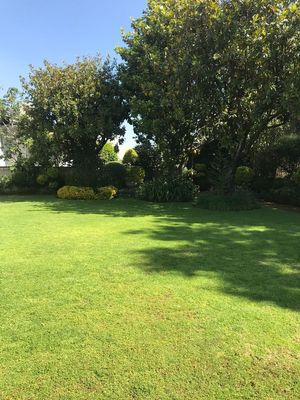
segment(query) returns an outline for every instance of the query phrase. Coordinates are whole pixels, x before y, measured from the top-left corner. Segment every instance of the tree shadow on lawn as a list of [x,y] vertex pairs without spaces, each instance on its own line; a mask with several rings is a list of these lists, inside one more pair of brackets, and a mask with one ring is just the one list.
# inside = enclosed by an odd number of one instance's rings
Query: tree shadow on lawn
[[[266,225],[260,213],[253,212],[252,226],[236,220],[231,220],[228,213],[220,217],[221,223],[216,223],[215,214],[212,219],[209,213],[202,215],[201,225],[189,225],[183,221],[176,225],[163,225],[145,234],[152,240],[156,240],[166,244],[137,251],[143,255],[144,263],[137,266],[148,273],[158,273],[162,274],[177,273],[193,278],[202,274],[209,278],[209,273],[220,279],[220,285],[217,290],[231,295],[243,297],[257,302],[262,301],[271,302],[281,307],[300,311],[300,233],[296,226],[290,228],[287,222],[280,226],[270,222]],[[124,234],[142,234],[142,231],[129,231]]]
[[[118,199],[110,202],[80,201],[69,201],[59,200],[52,197],[27,197],[22,200],[32,202],[29,210],[40,211],[45,210],[56,213],[93,214],[110,217],[152,217],[154,228],[145,226],[142,219],[137,221],[141,228],[136,230],[130,230],[120,232],[125,235],[139,235],[148,237],[150,247],[140,250],[130,249],[131,252],[138,251],[144,261],[137,266],[147,273],[177,273],[192,278],[202,273],[207,276],[211,273],[216,274],[220,280],[219,291],[257,301],[273,302],[279,306],[295,310],[300,310],[300,214],[268,208],[244,212],[215,212],[198,209],[186,203],[168,204],[155,204],[134,200]],[[15,202],[13,198],[5,200]],[[158,244],[153,247],[153,242]]]
[[[19,196],[10,196],[0,196],[0,205],[3,203],[22,203],[26,202],[30,204],[30,211],[39,211],[46,210],[55,213],[95,214],[107,216],[124,217],[133,217],[160,214],[169,209],[176,208],[177,204],[173,206],[170,204],[157,204],[131,199],[115,199],[110,201],[98,200],[63,200],[50,195],[48,196],[37,195],[31,196],[25,195]],[[182,207],[190,208],[190,206],[183,203]]]

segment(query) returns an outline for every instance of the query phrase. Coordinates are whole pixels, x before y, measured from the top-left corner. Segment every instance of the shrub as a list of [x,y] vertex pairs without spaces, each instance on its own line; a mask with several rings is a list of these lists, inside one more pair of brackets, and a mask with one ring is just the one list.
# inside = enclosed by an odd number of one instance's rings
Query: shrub
[[252,190],[259,195],[267,192],[271,189],[274,182],[274,179],[269,177],[263,176],[255,176],[251,185]]
[[56,181],[53,181],[49,182],[48,186],[50,190],[57,190],[59,186],[59,183]]
[[250,192],[246,191],[238,191],[231,194],[226,195],[215,192],[206,192],[199,195],[195,203],[195,206],[205,209],[220,211],[235,211],[250,210],[254,209],[259,208],[259,204],[256,199],[254,195]]
[[118,161],[118,156],[112,143],[109,142],[105,144],[100,152],[100,158],[104,164],[111,162]]
[[125,153],[123,159],[123,163],[128,165],[132,165],[136,163],[139,157],[137,151],[133,149],[128,149]]
[[208,172],[207,165],[204,163],[195,163],[193,169],[194,170],[193,177],[192,176],[194,184],[199,187],[201,191],[205,191],[210,189],[211,187],[208,176]]
[[9,188],[11,185],[11,178],[8,176],[1,176],[0,179],[0,190],[3,190]]
[[254,176],[254,172],[252,169],[252,168],[245,166],[241,166],[237,168],[235,175],[235,183],[239,186],[249,186],[250,184],[253,180]]
[[270,191],[264,199],[268,200],[281,204],[285,204],[300,207],[300,188],[294,185],[287,185]]
[[144,142],[134,147],[138,155],[138,165],[144,168],[145,172],[145,180],[151,180],[159,176],[162,166],[162,158],[161,154],[156,145],[153,144],[149,141]]
[[293,186],[293,184],[290,180],[289,178],[285,177],[278,177],[273,180],[272,188],[270,189],[280,189],[280,188]]
[[182,177],[172,178],[167,178],[163,177],[144,183],[143,187],[142,187],[140,196],[144,199],[149,201],[158,202],[183,201],[189,201],[193,200],[194,195],[195,191],[195,187],[192,181],[188,179]]
[[48,175],[42,174],[41,174],[37,176],[36,180],[37,184],[41,186],[45,186],[48,182]]
[[131,166],[126,168],[126,179],[125,177],[126,185],[129,187],[135,187],[141,185],[144,181],[145,175],[145,171],[142,167],[136,166]]
[[57,193],[57,197],[62,199],[81,200],[94,200],[96,197],[94,190],[90,187],[69,186],[64,186],[58,190]]
[[28,187],[26,188],[38,186],[37,185],[36,180],[36,178],[38,172],[38,168],[33,165],[33,164],[26,160],[21,159],[16,162],[16,163],[12,169],[12,174],[11,179],[12,185],[14,185],[20,187]]
[[47,173],[48,177],[54,180],[57,180],[59,176],[58,168],[53,167],[49,167],[47,170]]
[[125,187],[126,167],[122,164],[118,162],[110,162],[105,165],[104,166],[103,171],[102,184],[107,186],[108,185],[112,185],[118,188],[122,188]]
[[201,174],[206,175],[207,171],[207,165],[203,163],[196,163],[193,168],[196,172],[197,174]]
[[114,198],[117,194],[118,193],[118,189],[116,187],[112,186],[105,186],[107,187],[102,187],[97,189],[96,197],[100,200],[110,200]]
[[296,185],[300,187],[300,167],[292,176],[292,180]]

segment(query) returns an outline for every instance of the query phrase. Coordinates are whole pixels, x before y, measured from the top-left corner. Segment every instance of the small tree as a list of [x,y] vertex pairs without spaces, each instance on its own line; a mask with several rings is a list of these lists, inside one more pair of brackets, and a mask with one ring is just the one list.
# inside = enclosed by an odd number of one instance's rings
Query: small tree
[[78,168],[91,184],[95,181],[96,173],[100,163],[99,153],[108,140],[122,137],[124,133],[123,121],[127,116],[127,109],[124,105],[118,80],[115,73],[115,65],[108,60],[103,61],[98,57],[93,58],[78,58],[74,64],[66,64],[62,67],[45,62],[43,68],[33,69],[32,67],[28,82],[23,79],[23,86],[26,96],[26,112],[27,118],[24,124],[21,134],[32,141],[31,151],[37,162],[45,160],[40,160],[40,149],[45,147],[51,150],[49,164],[63,162]]
[[123,159],[123,163],[129,165],[134,165],[138,160],[139,156],[135,149],[128,149],[125,153]]
[[109,142],[105,144],[100,152],[100,157],[101,161],[105,164],[109,162],[119,161],[118,160],[118,155],[116,151],[115,152],[115,148],[112,144],[112,143]]
[[24,152],[26,145],[25,141],[20,138],[18,134],[18,125],[22,117],[21,104],[22,106],[21,96],[17,88],[9,88],[2,98],[0,100],[0,139],[2,143],[4,152],[3,157],[7,160],[11,159],[15,160],[19,158]]
[[143,167],[145,171],[145,179],[150,180],[158,176],[162,169],[162,156],[156,144],[150,142],[146,140],[136,146],[135,149],[137,152],[139,157],[138,160],[138,165]]

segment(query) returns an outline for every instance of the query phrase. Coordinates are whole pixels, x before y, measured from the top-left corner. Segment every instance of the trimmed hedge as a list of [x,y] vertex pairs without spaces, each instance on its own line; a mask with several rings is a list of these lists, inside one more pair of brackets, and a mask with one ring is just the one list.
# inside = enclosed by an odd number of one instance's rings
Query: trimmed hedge
[[79,200],[94,200],[96,197],[94,190],[90,187],[69,186],[64,186],[58,190],[57,193],[57,197],[62,199]]
[[109,200],[113,198],[117,195],[118,189],[113,186],[102,187],[97,189],[96,192],[90,187],[68,186],[64,186],[57,191],[57,197],[61,199],[76,200]]

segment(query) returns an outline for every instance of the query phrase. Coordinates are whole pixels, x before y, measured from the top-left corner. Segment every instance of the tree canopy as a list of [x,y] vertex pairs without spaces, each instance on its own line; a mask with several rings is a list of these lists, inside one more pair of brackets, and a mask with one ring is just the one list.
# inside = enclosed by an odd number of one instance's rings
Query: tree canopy
[[293,1],[261,0],[229,0],[221,2],[214,0],[155,0],[151,0],[142,17],[132,23],[132,32],[123,35],[126,46],[118,50],[125,62],[120,68],[127,100],[130,106],[132,119],[137,134],[154,140],[162,152],[165,163],[172,164],[178,170],[186,164],[191,149],[199,148],[206,139],[217,140],[220,147],[224,148],[229,161],[229,186],[233,181],[235,170],[247,155],[263,142],[272,140],[281,131],[277,129],[297,117],[299,100],[300,34],[299,30],[300,18],[299,2]]
[[[127,115],[127,110],[121,94],[119,81],[116,75],[115,65],[107,59],[103,62],[100,57],[92,58],[78,58],[74,64],[67,64],[59,66],[45,62],[43,67],[36,69],[32,67],[28,81],[23,80],[23,86],[25,93],[27,118],[20,130],[21,134],[31,138],[32,142],[31,150],[32,154],[37,156],[38,161],[54,163],[62,162],[86,170],[89,175],[95,171],[100,161],[99,153],[107,141],[117,138],[122,138],[124,134],[123,122]],[[45,159],[41,161],[41,154],[45,155]]]

